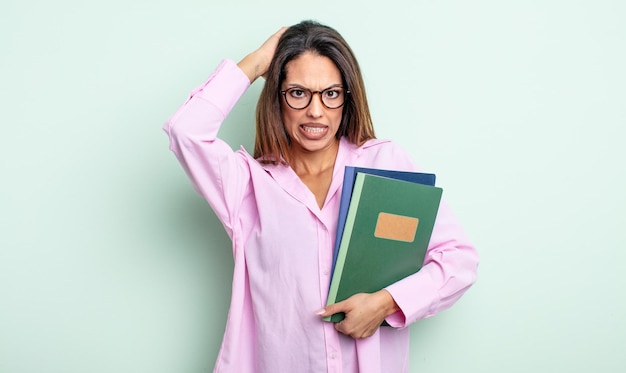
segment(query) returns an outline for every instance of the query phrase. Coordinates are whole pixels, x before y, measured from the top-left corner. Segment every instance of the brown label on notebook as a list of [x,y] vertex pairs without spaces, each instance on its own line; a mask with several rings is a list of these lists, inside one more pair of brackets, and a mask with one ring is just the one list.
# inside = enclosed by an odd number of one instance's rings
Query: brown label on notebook
[[413,242],[417,229],[419,221],[418,218],[399,215],[381,212],[378,217],[374,235],[379,238],[401,241],[408,242]]

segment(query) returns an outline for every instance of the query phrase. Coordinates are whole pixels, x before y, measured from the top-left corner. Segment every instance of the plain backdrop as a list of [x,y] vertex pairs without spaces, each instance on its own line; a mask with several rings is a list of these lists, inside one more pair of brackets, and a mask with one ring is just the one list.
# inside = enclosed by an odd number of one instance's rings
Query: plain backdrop
[[[170,150],[161,126],[194,88],[203,82],[223,58],[241,59],[280,27],[311,18],[337,28],[352,46],[363,69],[378,137],[391,138],[406,148],[423,170],[436,173],[444,194],[481,254],[478,283],[450,310],[411,326],[411,372],[626,372],[626,281],[624,128],[626,124],[626,3],[621,0],[338,1],[334,2],[174,0],[82,0],[32,1],[3,0],[0,17],[0,373],[198,373],[211,371],[226,322],[233,262],[228,238],[207,204],[197,196]],[[252,149],[254,109],[263,81],[256,82],[245,94],[220,133],[234,147]]]

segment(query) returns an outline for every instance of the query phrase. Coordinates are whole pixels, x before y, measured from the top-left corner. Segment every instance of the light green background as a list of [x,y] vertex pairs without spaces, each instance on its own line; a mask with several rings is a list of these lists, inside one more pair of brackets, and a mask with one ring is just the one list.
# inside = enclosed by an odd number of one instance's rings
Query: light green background
[[[362,63],[378,137],[395,139],[409,151],[424,170],[438,173],[438,182],[481,254],[479,281],[454,308],[412,326],[411,372],[626,372],[626,284],[624,128],[626,124],[626,3],[620,0],[556,1],[307,1],[206,1],[192,0],[3,1],[0,12],[0,304],[0,373],[193,373],[210,371],[221,341],[229,300],[232,263],[229,240],[208,206],[194,192],[168,147],[161,125],[224,57],[239,60],[281,26],[312,18],[334,26],[346,37]],[[255,83],[243,98],[220,133],[231,145],[252,148],[254,107],[262,82]]]

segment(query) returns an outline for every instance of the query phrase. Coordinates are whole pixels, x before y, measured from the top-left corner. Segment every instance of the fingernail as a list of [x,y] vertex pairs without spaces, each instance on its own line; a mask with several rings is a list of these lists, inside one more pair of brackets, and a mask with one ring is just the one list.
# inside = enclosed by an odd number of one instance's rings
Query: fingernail
[[321,315],[325,313],[326,312],[325,308],[321,308],[323,309],[320,309],[316,311],[315,312],[316,315]]

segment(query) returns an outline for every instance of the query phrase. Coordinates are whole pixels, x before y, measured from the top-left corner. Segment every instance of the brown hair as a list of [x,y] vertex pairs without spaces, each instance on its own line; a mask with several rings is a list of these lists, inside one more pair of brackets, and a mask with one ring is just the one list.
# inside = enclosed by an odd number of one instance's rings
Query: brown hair
[[343,110],[341,122],[336,135],[338,140],[344,136],[353,144],[361,145],[366,141],[375,137],[372,120],[370,114],[363,80],[359,65],[351,49],[343,38],[336,30],[313,21],[304,21],[287,29],[281,37],[266,76],[266,81],[259,98],[256,113],[256,135],[254,153],[254,157],[265,163],[290,163],[289,145],[290,139],[284,128],[281,113],[280,96],[280,88],[286,76],[285,66],[289,62],[306,52],[312,52],[328,58],[334,62],[341,74],[344,87],[352,93],[347,95]]

